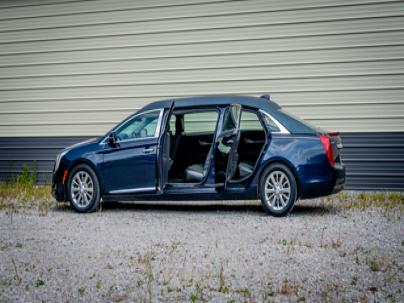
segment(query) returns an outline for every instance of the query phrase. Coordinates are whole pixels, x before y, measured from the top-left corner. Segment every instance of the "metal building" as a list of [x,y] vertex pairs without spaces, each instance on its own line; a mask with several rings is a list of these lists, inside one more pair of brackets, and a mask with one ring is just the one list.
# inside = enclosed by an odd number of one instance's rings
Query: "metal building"
[[35,166],[41,183],[49,180],[55,155],[62,147],[91,136],[101,135],[119,121],[147,103],[158,99],[211,94],[234,94],[257,95],[270,92],[272,98],[287,110],[325,129],[342,132],[345,148],[343,156],[348,172],[348,189],[404,189],[404,1],[358,0],[168,0],[1,0],[0,5],[0,179],[7,180],[25,164]]

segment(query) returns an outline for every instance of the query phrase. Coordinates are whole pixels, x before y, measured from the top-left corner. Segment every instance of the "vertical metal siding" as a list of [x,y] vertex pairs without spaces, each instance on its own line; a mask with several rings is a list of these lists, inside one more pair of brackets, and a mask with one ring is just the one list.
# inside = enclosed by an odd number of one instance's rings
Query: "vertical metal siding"
[[348,132],[369,131],[404,131],[404,1],[349,0],[338,1],[330,0],[281,1],[255,0],[174,0],[169,2],[160,0],[94,0],[90,1],[66,0],[20,0],[0,2],[0,137],[65,136],[81,136],[98,135],[146,103],[160,98],[210,94],[260,94],[267,91],[285,108],[323,128]]
[[[394,190],[404,191],[404,133],[342,133],[342,139],[344,146],[342,157],[343,162],[347,170],[347,177],[346,188],[358,190],[385,190],[389,191]],[[20,172],[24,164],[37,173],[37,179],[39,183],[49,183],[51,179],[51,174],[56,154],[65,147],[87,139],[89,137],[41,137],[23,138],[16,137],[12,138],[0,138],[0,181],[9,181]]]
[[147,103],[161,98],[211,94],[269,94],[286,109],[323,128],[343,132],[344,148],[343,157],[348,169],[348,189],[404,189],[404,98],[404,1],[394,0],[292,0],[288,1],[268,0],[114,0],[2,0],[0,4],[0,179],[5,180],[19,172],[25,163],[36,167],[40,183],[48,181],[54,157],[59,149],[90,136],[100,135],[126,116]]

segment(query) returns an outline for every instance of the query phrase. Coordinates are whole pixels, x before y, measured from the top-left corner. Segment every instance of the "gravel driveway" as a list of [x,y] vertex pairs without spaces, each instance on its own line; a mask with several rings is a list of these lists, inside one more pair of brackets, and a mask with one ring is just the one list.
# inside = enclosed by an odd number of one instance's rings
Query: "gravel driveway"
[[0,302],[286,302],[404,302],[403,286],[404,276],[404,242],[403,221],[399,214],[378,208],[341,210],[320,206],[316,201],[306,201],[296,206],[288,218],[276,218],[265,215],[260,206],[249,203],[232,202],[227,205],[194,205],[185,203],[180,205],[118,204],[105,205],[102,212],[83,215],[78,214],[63,206],[54,208],[44,217],[33,211],[29,214],[9,214],[4,210],[0,212]]

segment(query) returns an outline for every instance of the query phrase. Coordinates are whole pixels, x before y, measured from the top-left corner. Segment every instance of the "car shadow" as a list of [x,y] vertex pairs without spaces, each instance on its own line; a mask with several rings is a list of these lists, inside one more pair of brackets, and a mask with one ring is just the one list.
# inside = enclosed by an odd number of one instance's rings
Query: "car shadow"
[[[246,212],[261,215],[266,215],[261,205],[257,203],[258,204],[247,203],[243,204],[238,202],[234,203],[226,202],[226,204],[210,202],[206,203],[184,202],[180,203],[176,202],[143,202],[111,202],[103,203],[102,206],[101,211],[113,211],[111,212],[120,211],[139,211],[162,212],[217,212],[240,213]],[[295,205],[291,214],[294,216],[304,216],[323,215],[333,213],[336,211],[331,207],[310,203],[310,199],[304,202],[305,203],[300,202]],[[66,204],[56,207],[55,211],[74,211]]]

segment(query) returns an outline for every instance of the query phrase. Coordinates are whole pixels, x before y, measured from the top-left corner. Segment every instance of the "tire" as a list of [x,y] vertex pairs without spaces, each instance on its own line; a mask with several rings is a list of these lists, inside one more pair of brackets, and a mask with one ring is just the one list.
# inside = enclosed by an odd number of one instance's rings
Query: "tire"
[[265,211],[271,215],[278,217],[288,215],[293,207],[297,198],[297,184],[294,175],[288,167],[280,163],[276,163],[269,166],[262,174],[259,184],[259,192],[262,205]]
[[96,210],[100,203],[101,198],[100,191],[100,187],[97,175],[91,167],[85,164],[80,164],[73,168],[69,175],[67,186],[67,192],[71,207],[75,210],[80,213],[85,213],[92,212]]

